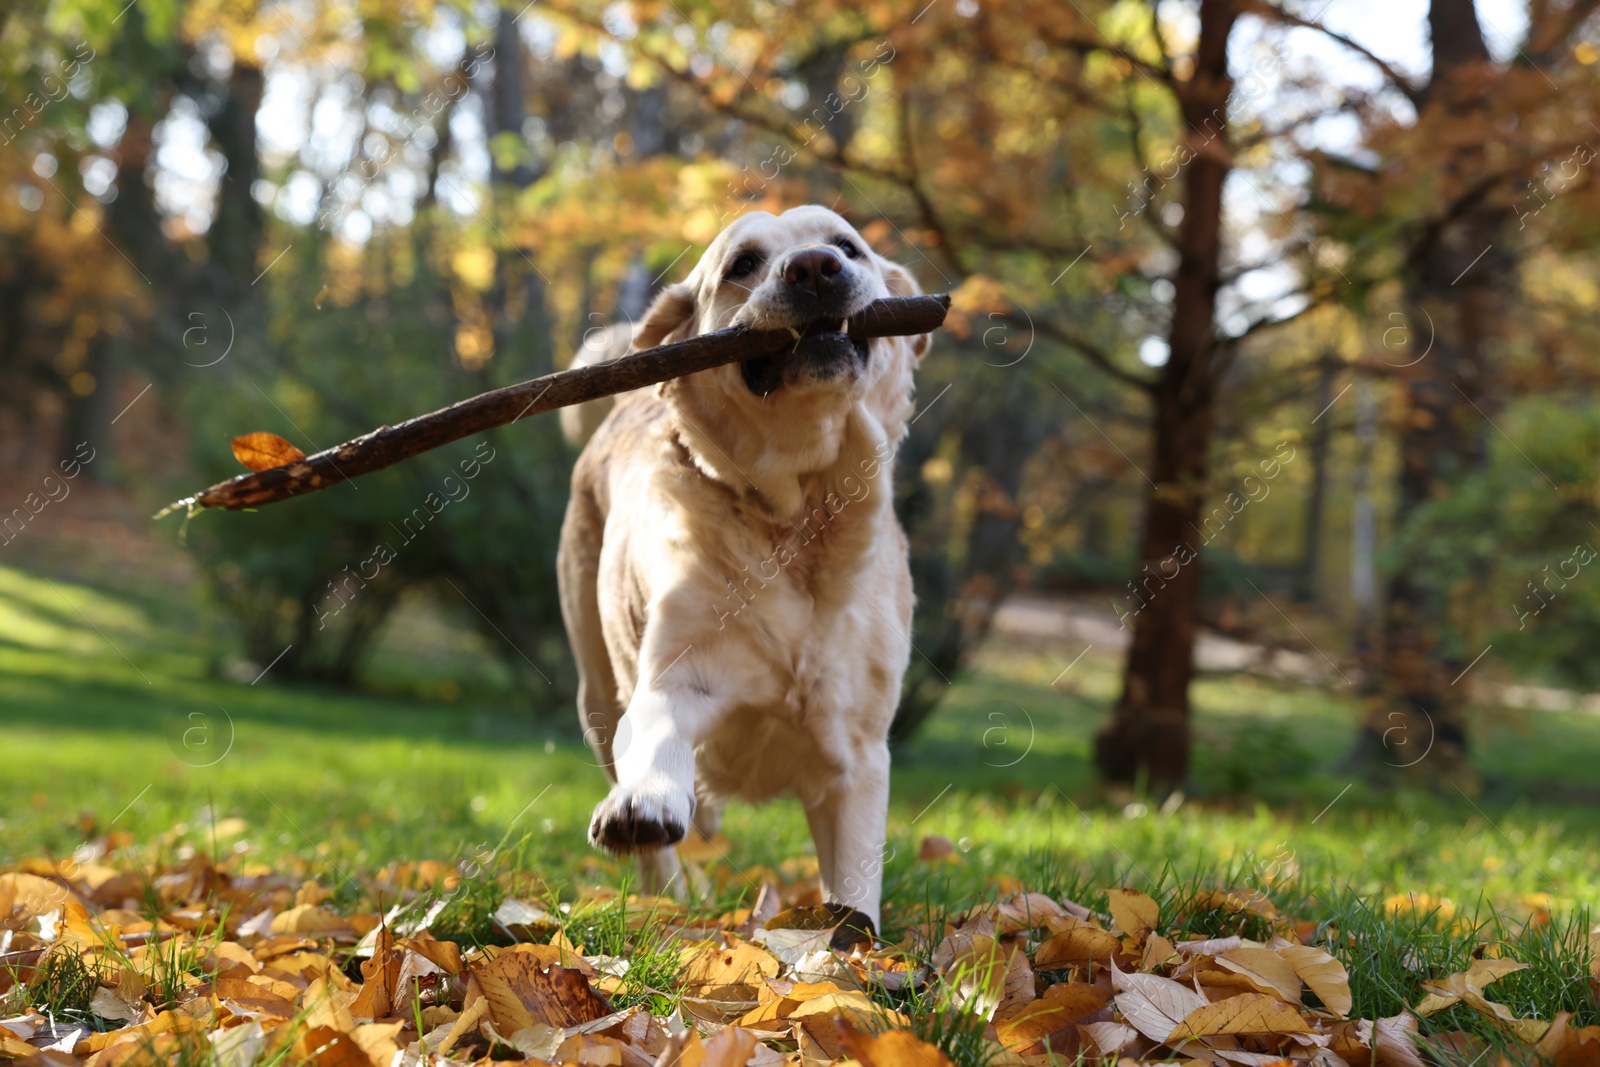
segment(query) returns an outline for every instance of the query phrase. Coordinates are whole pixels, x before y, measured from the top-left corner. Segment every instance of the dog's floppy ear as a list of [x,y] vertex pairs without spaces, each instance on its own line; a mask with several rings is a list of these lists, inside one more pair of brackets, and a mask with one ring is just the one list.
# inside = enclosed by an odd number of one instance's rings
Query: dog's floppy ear
[[653,347],[685,338],[692,327],[696,306],[694,291],[688,284],[680,282],[664,289],[653,302],[635,331],[631,347],[635,351]]
[[[878,264],[886,285],[892,296],[909,296],[920,295],[922,291],[914,276],[905,268],[882,257],[877,255]],[[922,334],[909,338],[915,357],[920,360],[930,347],[932,334]]]

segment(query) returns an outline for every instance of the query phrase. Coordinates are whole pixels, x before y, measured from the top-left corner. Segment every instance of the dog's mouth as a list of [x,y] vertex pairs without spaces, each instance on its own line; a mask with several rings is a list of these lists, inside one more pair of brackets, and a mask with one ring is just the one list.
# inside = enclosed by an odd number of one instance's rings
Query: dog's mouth
[[834,378],[844,369],[838,354],[848,345],[860,367],[866,365],[869,352],[868,339],[849,336],[847,318],[818,318],[801,327],[792,329],[795,345],[777,354],[742,361],[740,365],[743,378],[749,389],[759,397],[769,396],[783,385],[789,368],[804,366],[817,378]]

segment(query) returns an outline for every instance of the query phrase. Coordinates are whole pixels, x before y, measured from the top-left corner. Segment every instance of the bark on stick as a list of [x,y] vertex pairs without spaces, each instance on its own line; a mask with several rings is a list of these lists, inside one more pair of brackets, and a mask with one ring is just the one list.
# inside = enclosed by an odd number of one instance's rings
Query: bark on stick
[[[821,333],[797,339],[788,331],[755,331],[736,327],[631,354],[612,362],[566,370],[482,394],[392,426],[381,427],[352,440],[281,467],[240,475],[216,484],[173,506],[237,509],[252,508],[329,487],[471,435],[544,412],[619,393],[734,362],[779,354],[798,345],[836,347],[850,343],[842,333]],[[942,325],[951,300],[946,294],[880,299],[849,319],[847,333],[855,339],[928,333]]]

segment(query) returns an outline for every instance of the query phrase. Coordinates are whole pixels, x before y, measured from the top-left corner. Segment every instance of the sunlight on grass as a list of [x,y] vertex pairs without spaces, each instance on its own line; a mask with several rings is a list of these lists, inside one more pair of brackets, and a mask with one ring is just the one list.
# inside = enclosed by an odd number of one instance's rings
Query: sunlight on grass
[[[1378,789],[1338,770],[1358,713],[1355,699],[1243,677],[1205,680],[1197,685],[1196,764],[1191,795],[1166,802],[1099,788],[1089,764],[1090,741],[1118,684],[1114,660],[1088,656],[1062,676],[1076,650],[994,646],[980,656],[923,735],[897,753],[886,877],[891,901],[922,899],[933,885],[944,899],[974,899],[1029,871],[1063,883],[1150,885],[1175,877],[1264,886],[1307,885],[1320,897],[1350,890],[1374,899],[1421,892],[1461,910],[1568,911],[1600,890],[1593,858],[1599,818],[1591,806],[1557,806],[1585,782],[1600,753],[1600,722],[1569,714],[1478,715],[1486,793],[1478,797]],[[460,857],[512,833],[528,836],[524,862],[570,878],[621,879],[627,872],[584,842],[588,816],[605,785],[564,706],[540,714],[521,698],[470,694],[453,702],[236,682],[205,676],[191,635],[160,627],[128,602],[58,581],[57,586],[0,568],[0,708],[9,760],[0,787],[0,860],[69,852],[111,828],[169,854],[189,848],[270,863],[297,856],[329,876],[403,859]],[[724,830],[732,845],[718,875],[736,888],[810,850],[799,806],[786,800],[760,809],[733,805]],[[952,857],[932,865],[914,858],[928,834],[954,842]]]

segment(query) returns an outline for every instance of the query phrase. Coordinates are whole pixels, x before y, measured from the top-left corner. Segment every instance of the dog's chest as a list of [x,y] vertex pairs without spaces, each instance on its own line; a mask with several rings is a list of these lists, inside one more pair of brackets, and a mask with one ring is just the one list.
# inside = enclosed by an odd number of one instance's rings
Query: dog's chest
[[755,566],[750,567],[721,622],[722,635],[738,647],[744,685],[738,702],[704,745],[699,764],[708,785],[716,792],[758,797],[813,788],[846,774],[872,737],[880,738],[895,705],[904,655],[893,638],[898,629],[883,621],[896,614],[893,539],[887,527],[858,546],[856,539],[876,528],[864,505],[857,509],[854,525],[848,509],[859,501],[806,522],[796,521],[778,529],[789,533]]

